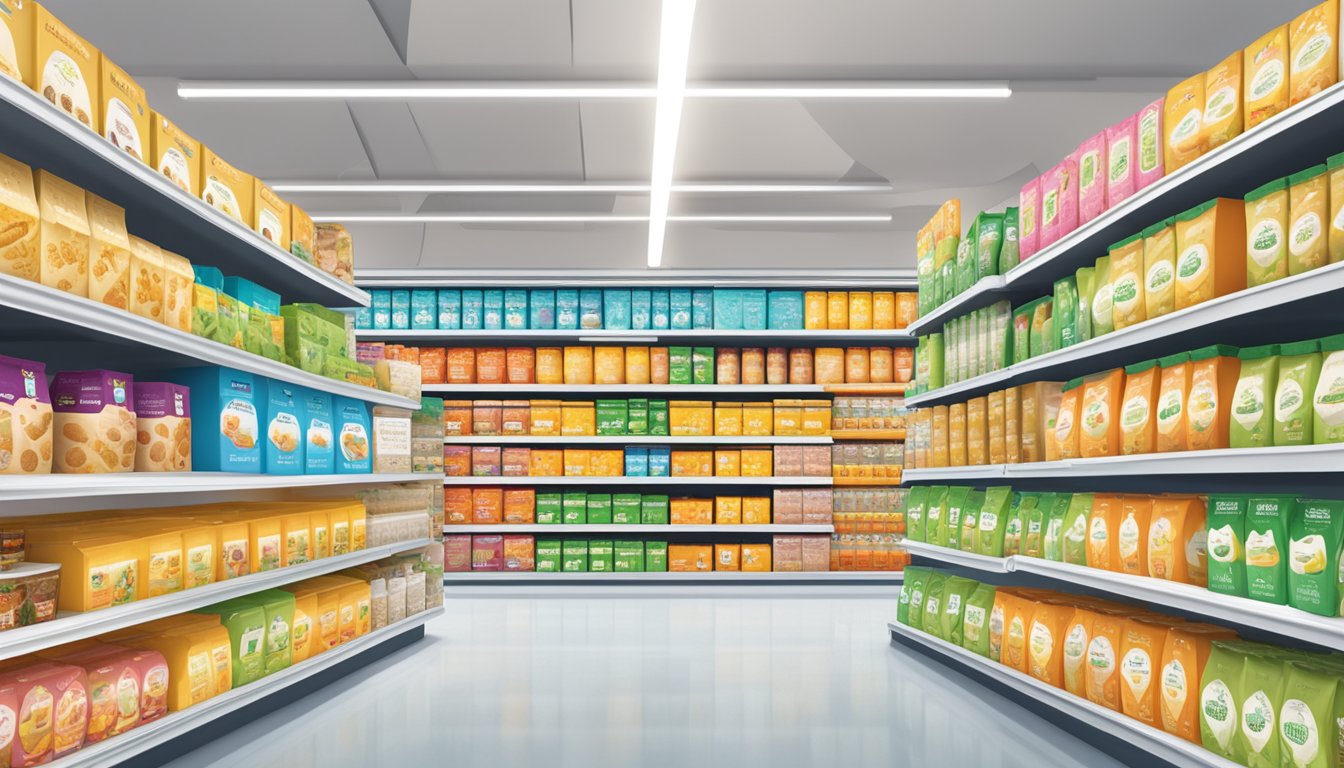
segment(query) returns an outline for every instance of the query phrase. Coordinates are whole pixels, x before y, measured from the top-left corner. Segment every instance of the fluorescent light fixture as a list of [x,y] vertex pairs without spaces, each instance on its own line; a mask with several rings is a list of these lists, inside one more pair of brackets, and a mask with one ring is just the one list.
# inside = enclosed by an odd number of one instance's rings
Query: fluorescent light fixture
[[879,223],[890,222],[893,217],[889,214],[845,214],[841,215],[821,214],[816,215],[802,214],[763,215],[750,214],[746,215],[701,215],[667,216],[665,220],[676,222],[727,223]]
[[1012,96],[1012,90],[1006,83],[940,82],[935,81],[926,83],[876,84],[821,83],[795,84],[746,83],[738,85],[722,84],[691,87],[686,90],[686,98],[717,99],[887,100],[928,99],[1002,99]]
[[[458,182],[444,181],[353,181],[349,182],[301,181],[278,181],[271,184],[272,189],[281,193],[336,194],[627,194],[636,195],[650,193],[651,185],[643,183],[591,183],[587,184]],[[814,194],[837,193],[874,193],[891,192],[892,186],[886,183],[813,183],[809,182],[787,183],[743,183],[728,182],[672,184],[672,193],[709,194]]]
[[658,78],[653,141],[647,266],[655,268],[661,265],[681,115],[683,105],[690,45],[696,0],[662,0]]
[[[623,224],[652,222],[651,215],[576,214],[572,215],[532,214],[448,214],[334,213],[312,215],[314,222],[363,223],[520,223],[610,223]],[[664,221],[684,223],[884,223],[892,221],[891,214],[717,214],[664,216]]]

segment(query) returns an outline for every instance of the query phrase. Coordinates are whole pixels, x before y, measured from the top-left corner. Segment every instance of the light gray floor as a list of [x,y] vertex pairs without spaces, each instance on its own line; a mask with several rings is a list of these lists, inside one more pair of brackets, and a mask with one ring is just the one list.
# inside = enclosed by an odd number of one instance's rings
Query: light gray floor
[[363,765],[516,766],[777,766],[974,765],[994,768],[1117,765],[1101,753],[1014,705],[910,651],[889,645],[885,627],[895,610],[892,589],[855,589],[767,587],[725,594],[723,589],[604,591],[596,596],[571,590],[534,598],[524,589],[503,587],[453,591],[446,615],[431,624],[425,641],[178,760],[173,767],[282,768]]

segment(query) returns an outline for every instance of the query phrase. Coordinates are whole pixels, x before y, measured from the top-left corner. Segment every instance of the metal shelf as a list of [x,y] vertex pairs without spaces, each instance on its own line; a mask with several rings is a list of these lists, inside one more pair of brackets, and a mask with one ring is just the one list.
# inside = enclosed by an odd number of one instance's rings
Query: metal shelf
[[299,565],[256,573],[221,582],[108,608],[81,613],[60,614],[49,622],[8,630],[0,633],[0,659],[6,659],[188,611],[217,602],[300,581],[310,577],[336,572],[343,569],[433,544],[432,539],[424,538],[395,544],[363,549],[343,555],[324,558]]
[[598,572],[473,571],[469,572],[449,572],[444,574],[445,584],[479,582],[526,583],[557,582],[624,583],[630,584],[649,583],[674,583],[689,584],[710,582],[767,583],[883,582],[897,584],[903,581],[903,572],[828,571],[824,572],[743,572],[739,571],[681,572]]
[[428,395],[454,395],[463,396],[501,393],[563,396],[567,395],[638,394],[677,396],[688,395],[703,395],[732,398],[749,395],[753,396],[824,395],[829,391],[824,385],[687,385],[651,384],[575,385],[563,384],[427,384],[422,386],[422,391]]
[[946,320],[990,305],[1007,297],[1005,277],[998,275],[991,275],[982,278],[969,289],[925,315],[916,319],[907,329],[913,335],[922,336],[940,329]]
[[21,84],[6,78],[0,80],[0,141],[5,153],[36,168],[46,169],[125,208],[129,231],[169,250],[188,256],[193,263],[219,267],[227,274],[245,277],[281,294],[285,302],[313,302],[329,306],[369,305],[369,294],[285,252],[253,230],[185,192],[154,169],[118,149]]
[[718,329],[600,330],[412,330],[358,329],[355,334],[358,340],[418,343],[435,342],[446,345],[475,342],[524,343],[544,343],[581,342],[604,344],[650,344],[684,342],[719,343],[732,346],[799,345],[820,342],[914,346],[914,337],[904,330],[722,330]]
[[267,697],[297,684],[394,638],[421,627],[444,612],[444,607],[440,606],[411,616],[352,640],[258,680],[207,700],[186,709],[170,713],[161,719],[98,743],[89,745],[49,764],[55,768],[69,768],[119,765],[195,730],[209,725],[233,712],[261,701]]
[[1182,768],[1235,768],[1236,764],[1206,750],[1201,746],[1079,697],[960,647],[892,621],[888,626],[893,641],[921,646],[943,658],[947,663],[969,669],[1013,690],[1017,695],[1053,709],[1066,716],[1123,740],[1135,748],[1151,754],[1154,758]]
[[[594,486],[635,486],[648,487],[671,486],[832,486],[832,477],[815,477],[743,476],[673,477],[600,476],[566,476],[560,477],[506,476],[480,477],[476,476],[446,477],[443,484],[450,486]],[[899,485],[899,481],[891,481],[890,485]]]
[[499,524],[495,525],[445,525],[442,531],[446,534],[666,534],[672,533],[773,534],[829,534],[834,532],[834,525],[779,524],[731,525],[625,524]]
[[[325,392],[389,406],[418,410],[418,401],[369,387],[338,381],[176,329],[126,311],[10,275],[0,274],[0,326],[5,328],[0,348],[11,354],[43,360],[51,371],[65,365],[139,370],[209,364],[220,365]],[[0,78],[0,97],[9,81]],[[0,98],[0,116],[5,112]]]
[[[421,481],[438,482],[440,473],[412,473],[305,475],[278,475],[211,472],[156,473],[135,473],[72,475],[68,474],[0,476],[0,502],[41,499],[80,498],[95,496],[107,497],[201,493],[232,493],[255,490],[385,484]],[[27,510],[13,509],[12,514],[29,514]],[[5,509],[0,516],[11,513],[10,509]]]
[[905,539],[901,544],[911,555],[923,557],[953,565],[994,573],[1008,573],[1012,571],[1011,562],[1012,558],[994,557],[942,547],[922,542]]
[[443,443],[451,445],[471,445],[475,444],[498,445],[713,445],[829,445],[834,441],[830,436],[614,436],[473,436],[446,436]]
[[916,286],[915,272],[910,269],[666,269],[650,270],[568,269],[541,270],[531,269],[449,269],[415,268],[411,269],[359,269],[356,274],[356,284],[365,288],[536,287],[541,288],[618,287],[744,287],[817,289],[822,288],[850,288],[900,290],[913,290]]

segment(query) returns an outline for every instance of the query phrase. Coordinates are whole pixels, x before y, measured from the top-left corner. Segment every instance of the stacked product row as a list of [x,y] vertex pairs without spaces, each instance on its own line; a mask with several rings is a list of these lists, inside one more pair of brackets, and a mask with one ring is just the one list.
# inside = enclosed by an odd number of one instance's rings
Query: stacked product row
[[350,235],[338,224],[316,225],[302,208],[285,201],[260,180],[234,167],[149,106],[145,90],[116,64],[36,2],[18,4],[0,16],[0,26],[9,45],[0,48],[0,73],[43,95],[53,105],[134,158],[149,165],[186,192],[256,231],[283,251],[313,264],[346,282],[353,283],[353,250]]
[[775,489],[772,496],[721,495],[709,498],[670,498],[665,494],[631,493],[596,493],[585,491],[548,492],[527,488],[446,488],[444,492],[446,525],[542,524],[547,525],[702,525],[831,524],[834,503],[831,489]]
[[610,572],[824,572],[830,570],[830,537],[825,535],[774,535],[771,543],[744,543],[687,544],[633,540],[538,539],[528,535],[445,536],[445,572],[504,571],[559,573]]
[[534,437],[649,436],[706,437],[717,436],[826,436],[834,421],[831,401],[784,399],[762,402],[682,401],[639,399],[585,401],[535,400],[458,400],[444,402],[444,436],[530,436]]
[[812,291],[749,289],[525,289],[463,289],[371,290],[372,307],[356,311],[357,329],[464,330],[848,330],[892,330],[904,328],[915,319],[915,294],[886,291]]
[[[401,348],[409,351],[394,353],[419,363],[423,384],[574,385],[754,385],[872,383],[904,383],[914,375],[915,352],[907,347],[792,348],[747,348],[615,346],[568,346],[560,347]],[[360,351],[378,349],[373,343],[359,342]]]
[[535,477],[539,479],[561,477],[809,477],[831,478],[832,474],[832,446],[780,446],[755,448],[700,450],[675,449],[665,446],[633,447],[615,450],[572,448],[554,450],[510,447],[445,445],[443,450],[446,477]]
[[1326,444],[1344,441],[1339,402],[1344,389],[1344,334],[1322,339],[1242,349],[1219,344],[1076,379],[1063,384],[1039,382],[993,393],[961,403],[918,410],[914,420],[915,465],[921,468],[1056,460],[1206,449]]
[[1101,706],[1194,743],[1222,757],[1250,766],[1325,766],[1339,763],[1343,730],[1337,718],[1344,709],[1344,662],[1338,654],[1316,653],[1243,641],[1231,629],[1188,621],[1139,607],[1054,591],[999,587],[925,568],[908,567],[898,608],[898,622]]
[[882,397],[857,397],[841,396],[834,399],[832,403],[832,416],[831,427],[832,431],[869,431],[902,430],[906,428],[906,420],[910,412],[904,405],[902,399]]

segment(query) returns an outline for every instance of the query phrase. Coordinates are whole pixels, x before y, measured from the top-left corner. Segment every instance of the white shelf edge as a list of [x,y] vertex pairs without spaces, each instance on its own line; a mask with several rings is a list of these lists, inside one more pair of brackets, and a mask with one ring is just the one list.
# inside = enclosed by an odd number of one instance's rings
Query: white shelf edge
[[982,295],[1002,292],[1007,284],[1003,275],[989,275],[979,280],[971,288],[927,314],[916,319],[907,329],[913,336],[920,336],[934,328],[941,327],[943,323],[965,306],[979,300]]
[[1019,695],[1030,698],[1082,723],[1117,737],[1159,759],[1183,768],[1236,768],[1236,764],[1206,750],[1201,746],[1128,717],[1119,712],[1098,705],[960,647],[893,621],[888,626],[893,639],[900,636],[919,644],[954,662],[983,674],[1001,684],[1013,689]]
[[754,477],[691,477],[577,476],[547,477],[523,476],[506,476],[480,477],[476,476],[444,477],[444,484],[448,486],[516,486],[522,485],[553,486],[782,486],[833,486],[833,477],[782,477],[776,476]]
[[792,582],[875,581],[890,583],[902,583],[903,572],[842,571],[776,572],[710,571],[706,572],[598,572],[470,571],[444,573],[445,585],[464,582],[538,582],[542,581],[567,582],[661,582],[678,583],[731,582]]
[[444,525],[444,535],[481,534],[643,534],[693,533],[776,533],[827,534],[834,533],[834,526],[825,524],[690,525],[668,524],[493,524],[489,525]]
[[749,445],[832,445],[834,440],[829,436],[647,436],[643,435],[611,436],[473,436],[446,436],[443,441],[447,445],[472,445],[476,444],[493,445],[601,444],[606,445]]
[[538,340],[582,340],[595,339],[613,342],[627,341],[654,344],[662,338],[719,339],[759,338],[763,340],[793,339],[840,340],[912,341],[915,337],[905,329],[782,330],[672,329],[619,330],[609,329],[578,330],[538,329],[476,329],[464,330],[442,329],[356,329],[356,338],[363,341],[434,340],[449,342],[456,340],[516,339],[521,341]]
[[[162,349],[209,364],[220,365],[333,394],[405,409],[418,410],[421,405],[415,400],[368,387],[338,381],[275,361],[138,316],[126,311],[10,275],[0,275],[0,305],[47,318],[56,322],[85,327],[138,344]],[[5,81],[0,77],[0,88]]]
[[980,465],[975,466],[936,468],[903,469],[901,479],[903,483],[922,481],[988,479],[997,479],[1005,476],[1003,469],[1005,465]]
[[276,475],[202,471],[177,473],[129,473],[80,475],[58,474],[22,476],[0,476],[0,501],[71,498],[75,497],[228,492],[275,489],[397,483],[440,480],[440,473],[381,473],[313,475]]
[[314,560],[301,565],[275,569],[109,608],[81,613],[63,614],[48,622],[0,632],[0,659],[7,659],[118,629],[185,612],[223,600],[333,572],[433,544],[433,539],[426,538],[369,548],[346,554]]
[[679,395],[688,394],[708,394],[716,396],[806,394],[826,395],[825,385],[683,385],[661,384],[599,385],[536,384],[426,384],[422,386],[422,393],[433,395],[515,392],[537,394],[572,394],[639,393]]
[[992,573],[1008,573],[1013,570],[1011,558],[987,556],[943,547],[922,542],[905,539],[901,545],[912,555],[921,556],[947,563]]
[[158,720],[104,741],[90,745],[48,764],[57,768],[67,768],[117,765],[211,723],[226,715],[320,673],[384,642],[425,624],[445,611],[444,606],[437,606],[383,627],[258,680],[207,700],[186,709],[171,713]]
[[813,268],[749,269],[670,269],[648,270],[616,269],[542,269],[538,270],[433,268],[384,269],[358,269],[355,276],[357,285],[370,288],[541,287],[696,287],[768,287],[784,288],[825,286],[830,287],[872,287],[913,290],[916,279],[914,269],[835,269]]

